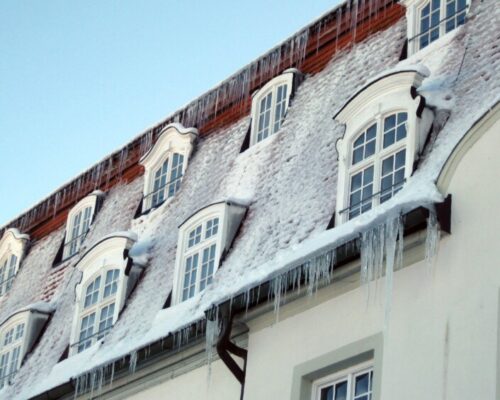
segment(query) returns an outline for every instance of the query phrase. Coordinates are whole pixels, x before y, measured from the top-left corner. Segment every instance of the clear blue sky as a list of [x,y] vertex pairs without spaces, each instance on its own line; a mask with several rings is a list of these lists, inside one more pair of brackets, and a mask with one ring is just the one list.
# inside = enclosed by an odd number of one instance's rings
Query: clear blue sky
[[217,0],[124,1],[2,0],[0,7],[0,227],[51,193],[62,184],[124,144],[146,128],[184,105],[333,7],[339,0],[263,0],[241,1]]

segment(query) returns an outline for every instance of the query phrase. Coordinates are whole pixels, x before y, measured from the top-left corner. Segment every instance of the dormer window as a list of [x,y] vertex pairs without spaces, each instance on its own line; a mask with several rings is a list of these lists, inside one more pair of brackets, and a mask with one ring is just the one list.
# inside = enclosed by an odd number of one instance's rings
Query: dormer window
[[17,229],[13,228],[6,230],[0,242],[0,296],[4,295],[10,290],[20,265],[22,258],[26,251],[29,240],[29,236],[24,234],[20,234]]
[[24,357],[30,350],[39,335],[49,316],[49,314],[46,310],[38,309],[36,304],[19,311],[13,314],[0,325],[0,388],[2,388],[11,381],[20,367]]
[[255,94],[252,100],[252,115],[251,136],[250,145],[253,145],[265,139],[279,130],[284,120],[285,115],[289,105],[293,87],[294,75],[299,72],[295,70],[287,70],[282,74],[269,81]]
[[67,220],[66,233],[62,259],[64,260],[69,258],[78,253],[83,242],[90,228],[99,201],[102,199],[103,193],[96,191],[83,199],[72,208],[68,215]]
[[413,54],[419,50],[426,47],[440,37],[465,23],[467,13],[469,5],[467,0],[405,0],[404,3],[407,8],[409,54]]
[[208,206],[200,210],[186,220],[179,228],[179,238],[177,250],[176,265],[174,280],[173,299],[176,304],[189,299],[205,289],[212,281],[215,273],[219,266],[221,258],[228,250],[246,211],[246,207],[233,201],[226,201]]
[[405,180],[413,173],[413,164],[423,149],[427,133],[432,121],[432,112],[424,107],[425,101],[416,91],[425,76],[413,71],[402,71],[382,78],[368,85],[355,95],[334,118],[338,121],[346,125],[345,135],[337,144],[339,163],[338,192],[336,210],[336,221],[340,223],[350,220],[389,200],[403,187]]
[[179,124],[170,124],[162,130],[158,139],[153,148],[141,159],[141,163],[145,168],[145,176],[144,195],[142,205],[142,213],[146,213],[150,210],[159,206],[169,199],[173,197],[180,187],[183,176],[186,170],[188,161],[199,133],[196,128],[185,128]]
[[82,272],[82,279],[76,288],[76,310],[72,328],[70,354],[81,352],[106,336],[118,318],[119,314],[132,287],[137,280],[142,269],[139,265],[134,264],[128,257],[124,257],[136,240],[135,235],[131,234],[118,233],[104,239],[88,251],[79,262],[76,267]]

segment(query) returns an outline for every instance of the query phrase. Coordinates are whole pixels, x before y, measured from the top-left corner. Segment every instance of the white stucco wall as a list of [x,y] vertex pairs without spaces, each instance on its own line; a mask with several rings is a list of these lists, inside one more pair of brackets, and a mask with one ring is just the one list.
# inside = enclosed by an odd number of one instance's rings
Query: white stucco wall
[[[384,330],[384,293],[383,282],[379,282],[377,295],[366,301],[366,288],[358,288],[323,302],[322,294],[308,302],[319,304],[304,312],[292,311],[288,317],[286,305],[281,313],[284,319],[270,326],[266,316],[250,323],[249,352],[245,400],[278,399],[290,399],[293,383],[293,369],[298,365],[377,333],[383,333],[381,398],[385,400],[398,399],[498,399],[497,386],[500,274],[497,242],[500,220],[497,210],[500,200],[499,180],[500,162],[497,151],[500,146],[500,122],[496,122],[473,146],[464,156],[450,181],[449,191],[453,196],[452,219],[452,235],[442,238],[434,267],[430,268],[424,260],[398,271],[395,275],[392,309],[388,326]],[[335,286],[323,290],[334,295]],[[291,310],[300,306],[290,305]]]
[[219,359],[211,364],[211,371],[210,382],[208,368],[206,365],[202,367],[192,370],[173,379],[166,376],[163,383],[149,387],[147,382],[143,383],[148,388],[128,397],[124,396],[119,397],[123,399],[136,400],[163,400],[167,399],[182,400],[192,400],[196,399],[201,400],[234,400],[240,398],[240,385]]

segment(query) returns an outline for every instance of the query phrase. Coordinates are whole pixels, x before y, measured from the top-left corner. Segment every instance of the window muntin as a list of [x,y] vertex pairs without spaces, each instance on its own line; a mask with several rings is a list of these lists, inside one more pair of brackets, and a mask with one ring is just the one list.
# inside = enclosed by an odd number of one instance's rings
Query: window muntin
[[371,400],[373,393],[373,368],[369,368],[361,370],[352,369],[338,373],[331,377],[324,378],[313,385],[313,400]]
[[20,356],[23,343],[23,338],[25,330],[25,323],[21,322],[9,327],[5,332],[1,342],[0,353],[0,388],[3,388],[14,376],[20,365]]
[[77,352],[81,352],[89,347],[97,341],[102,339],[109,331],[115,321],[115,307],[118,284],[120,277],[120,269],[109,269],[97,275],[86,287],[82,310],[79,317],[78,342],[71,345],[77,348]]
[[284,73],[274,78],[265,84],[254,96],[252,102],[252,118],[250,140],[250,145],[253,145],[264,140],[279,131],[282,125],[289,105],[295,71],[285,71]]
[[17,272],[18,260],[17,256],[13,254],[9,254],[3,261],[0,261],[0,296],[6,294],[10,289],[13,283],[13,280]]
[[258,117],[258,127],[257,131],[256,142],[260,142],[272,134],[276,133],[280,128],[283,121],[286,110],[287,100],[287,93],[288,89],[286,84],[282,84],[271,89],[259,102]]
[[183,175],[184,161],[184,156],[178,153],[174,153],[169,157],[167,157],[160,167],[154,172],[153,177],[152,192],[145,195],[145,201],[149,204],[149,208],[154,208],[159,206],[168,198],[173,197],[180,187]]
[[467,11],[467,0],[431,0],[418,9],[418,33],[413,39],[418,39],[418,49],[423,49],[446,33],[465,23],[465,19]]
[[219,217],[211,217],[196,225],[194,229],[188,230],[187,239],[184,251],[183,260],[183,270],[181,280],[181,288],[180,301],[184,301],[194,296],[199,292],[205,289],[212,281],[216,266],[217,241],[219,232]]
[[347,219],[351,219],[371,209],[376,205],[385,202],[393,196],[403,187],[405,177],[407,125],[408,116],[406,112],[391,112],[374,122],[370,122],[367,128],[353,140],[350,153],[351,157],[349,173],[347,200],[348,207],[340,211],[341,214],[347,213]]
[[66,259],[78,253],[83,242],[90,228],[92,218],[94,209],[94,206],[90,205],[83,208],[70,216],[68,230],[69,234],[67,236],[63,253],[63,259]]

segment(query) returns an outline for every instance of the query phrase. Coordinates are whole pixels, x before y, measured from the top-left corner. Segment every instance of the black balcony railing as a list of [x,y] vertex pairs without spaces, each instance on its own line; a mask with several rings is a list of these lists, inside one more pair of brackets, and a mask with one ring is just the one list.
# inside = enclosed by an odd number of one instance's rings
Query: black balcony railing
[[147,213],[152,209],[158,207],[162,204],[169,198],[173,196],[179,188],[180,184],[180,180],[184,177],[181,175],[171,180],[165,184],[151,192],[143,196],[143,208],[142,213],[143,215]]
[[[347,207],[339,211],[339,214],[342,215],[349,211],[349,219],[359,215],[367,211],[373,207],[373,199],[379,199],[379,203],[382,203],[388,200],[396,194],[400,190],[401,190],[406,180],[406,179],[392,185],[392,186],[375,193],[370,196],[364,198],[360,201],[353,204],[351,204]],[[366,206],[370,206],[365,210],[362,209]],[[351,216],[351,213],[356,214]]]
[[[70,345],[71,350],[72,349],[76,348],[75,347],[79,349],[78,351],[84,350],[84,349],[88,347],[97,341],[103,339],[110,331],[112,327],[112,326],[106,328],[76,342]],[[85,346],[87,342],[91,342],[89,346]],[[80,349],[80,346],[84,346]]]
[[73,256],[79,252],[80,247],[82,244],[89,230],[88,228],[86,231],[79,235],[71,239],[71,240],[64,244],[62,261],[61,262],[65,261]]

